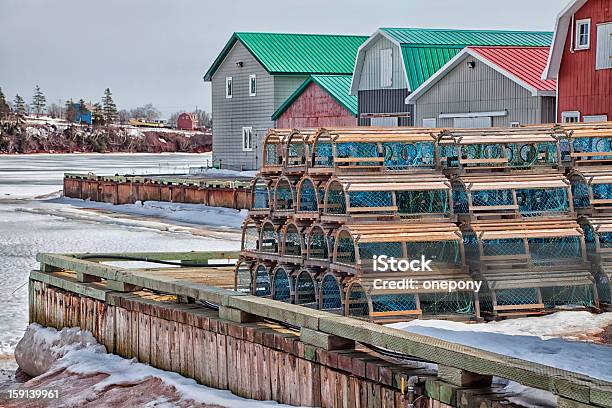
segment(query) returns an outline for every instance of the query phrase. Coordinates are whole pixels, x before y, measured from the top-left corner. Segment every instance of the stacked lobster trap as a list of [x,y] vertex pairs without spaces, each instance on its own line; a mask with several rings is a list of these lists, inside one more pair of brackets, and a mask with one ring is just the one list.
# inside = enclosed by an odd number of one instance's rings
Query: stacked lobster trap
[[[610,156],[602,154],[602,142],[587,152],[583,138],[612,136],[612,124],[579,127],[539,126],[505,129],[455,130],[408,128],[271,129],[263,144],[263,165],[252,186],[252,207],[242,229],[242,255],[236,267],[236,289],[260,296],[375,321],[390,321],[432,316],[462,320],[541,313],[559,306],[591,307],[598,303],[595,280],[609,277],[602,257],[590,254],[583,230],[589,219],[577,223],[576,213],[599,217],[606,205],[603,186]],[[373,257],[380,255],[404,259],[432,259],[432,271],[415,272],[375,271]],[[403,280],[456,282],[461,289],[449,292],[435,285],[411,290],[381,287],[382,282]],[[591,274],[589,261],[599,264],[596,275]],[[483,281],[481,292],[473,291],[474,281]],[[585,185],[587,195],[575,195]],[[592,173],[600,174],[599,182],[593,182]],[[588,166],[576,166],[588,161]]]

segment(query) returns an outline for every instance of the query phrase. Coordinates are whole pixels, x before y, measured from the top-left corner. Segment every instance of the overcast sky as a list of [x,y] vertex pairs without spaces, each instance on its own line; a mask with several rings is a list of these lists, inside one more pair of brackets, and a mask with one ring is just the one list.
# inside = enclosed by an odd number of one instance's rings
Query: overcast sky
[[201,108],[210,111],[210,83],[203,83],[202,76],[234,31],[294,32],[313,33],[370,34],[380,27],[415,27],[553,30],[555,17],[567,0],[300,0],[219,0],[0,0],[0,86],[10,101],[17,92],[30,104],[34,86],[38,83],[47,96],[48,103],[70,98],[96,102],[100,99],[106,87],[110,87],[119,108],[131,108],[152,102],[166,116],[175,111]]

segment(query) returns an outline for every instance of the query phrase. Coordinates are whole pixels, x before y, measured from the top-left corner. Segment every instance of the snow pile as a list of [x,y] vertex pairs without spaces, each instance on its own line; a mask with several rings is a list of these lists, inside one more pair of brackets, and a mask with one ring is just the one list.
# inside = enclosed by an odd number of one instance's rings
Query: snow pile
[[612,349],[608,346],[573,340],[595,335],[612,323],[612,313],[594,315],[588,312],[578,312],[564,311],[547,316],[516,319],[498,322],[474,324],[435,320],[418,320],[387,325],[394,328],[441,339],[488,351],[579,373],[612,382]]
[[258,401],[241,398],[225,390],[219,390],[200,385],[193,380],[172,372],[168,372],[111,354],[106,354],[104,347],[94,342],[88,343],[93,338],[89,332],[84,332],[77,328],[63,329],[59,332],[51,328],[46,328],[33,324],[28,327],[21,348],[25,352],[27,347],[33,347],[27,350],[30,354],[41,354],[50,353],[49,359],[57,358],[51,365],[47,372],[22,384],[21,389],[37,389],[50,388],[59,389],[62,404],[68,406],[83,406],[95,400],[97,406],[206,406],[213,405],[227,407],[288,407],[272,401]]
[[219,169],[204,167],[189,167],[189,174],[192,175],[205,176],[213,178],[214,177],[248,177],[252,178],[256,176],[258,172],[256,171],[240,171],[225,169]]

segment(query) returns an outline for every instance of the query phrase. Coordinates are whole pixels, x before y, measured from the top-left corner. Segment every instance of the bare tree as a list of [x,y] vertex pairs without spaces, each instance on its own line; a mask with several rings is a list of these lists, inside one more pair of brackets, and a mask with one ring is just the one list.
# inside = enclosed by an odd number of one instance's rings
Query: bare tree
[[161,112],[155,108],[152,104],[149,103],[141,107],[137,107],[131,110],[130,111],[130,118],[137,119],[144,119],[150,121],[157,119],[161,116]]

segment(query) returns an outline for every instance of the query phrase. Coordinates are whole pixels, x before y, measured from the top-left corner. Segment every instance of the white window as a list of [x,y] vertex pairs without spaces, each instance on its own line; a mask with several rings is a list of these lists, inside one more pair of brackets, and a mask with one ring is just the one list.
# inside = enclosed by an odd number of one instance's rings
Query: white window
[[392,84],[392,70],[393,66],[392,55],[392,49],[380,49],[380,59],[379,57],[380,64],[380,79],[382,87],[390,87]]
[[590,45],[590,19],[586,19],[582,20],[576,20],[576,28],[575,49],[580,50],[589,49]]
[[252,151],[253,149],[252,128],[253,127],[243,127],[242,130],[242,150],[245,151]]
[[515,128],[521,127],[520,126],[520,122],[516,121],[512,121],[514,122],[510,122],[510,127]]
[[437,124],[436,118],[424,118],[422,122],[423,122],[423,127],[428,128],[435,128]]
[[225,94],[226,98],[232,98],[233,94],[233,81],[232,77],[226,77],[226,79]]
[[250,76],[249,74],[249,95],[252,96],[256,96],[256,87],[257,89],[256,82],[256,76],[255,74],[251,74]]
[[583,116],[583,122],[587,123],[591,123],[606,122],[608,121],[607,115],[587,115]]
[[580,121],[580,112],[578,111],[564,111],[566,112],[562,112],[561,116],[562,120],[562,123],[576,123]]
[[612,68],[612,23],[606,23],[597,25],[596,62],[596,69],[599,70],[604,69],[608,69]]

